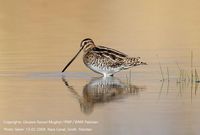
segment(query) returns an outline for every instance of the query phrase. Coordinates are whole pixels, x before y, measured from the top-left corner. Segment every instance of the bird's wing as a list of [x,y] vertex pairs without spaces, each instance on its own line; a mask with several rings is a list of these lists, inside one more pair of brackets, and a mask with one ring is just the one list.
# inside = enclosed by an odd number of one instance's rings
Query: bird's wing
[[114,61],[122,60],[127,57],[127,55],[121,52],[111,48],[109,48],[102,46],[96,46],[98,47],[94,47],[92,50],[93,52],[100,55],[108,58]]
[[117,55],[121,57],[127,57],[127,55],[121,52],[114,49],[103,46],[97,46],[96,49],[100,51],[111,53]]
[[116,50],[109,48],[101,46],[96,46],[98,47],[94,47],[92,50],[92,53],[96,53],[95,54],[100,56],[102,59],[106,59],[106,61],[110,64],[112,65],[109,65],[113,67],[121,65],[124,63],[124,59],[127,58],[127,55]]

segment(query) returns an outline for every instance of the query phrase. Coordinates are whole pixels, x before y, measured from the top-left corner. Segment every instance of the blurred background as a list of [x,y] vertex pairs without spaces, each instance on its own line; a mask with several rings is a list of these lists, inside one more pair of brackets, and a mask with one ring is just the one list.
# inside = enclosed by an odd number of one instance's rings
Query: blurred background
[[[88,37],[93,39],[97,45],[104,45],[121,51],[131,56],[140,56],[149,62],[153,62],[157,55],[174,56],[175,59],[180,53],[186,55],[190,52],[187,51],[199,49],[200,39],[200,2],[195,0],[166,0],[151,0],[153,1],[143,0],[138,1],[136,0],[111,0],[107,1],[87,0],[76,0],[72,1],[66,0],[60,0],[56,1],[52,0],[20,0],[16,1],[10,0],[1,0],[0,5],[0,71],[16,72],[33,71],[60,71],[63,67],[76,52],[79,49],[81,40]],[[73,69],[69,67],[69,71],[87,71],[86,67],[81,65],[82,66],[73,66]],[[83,61],[79,58],[75,63],[79,64]]]

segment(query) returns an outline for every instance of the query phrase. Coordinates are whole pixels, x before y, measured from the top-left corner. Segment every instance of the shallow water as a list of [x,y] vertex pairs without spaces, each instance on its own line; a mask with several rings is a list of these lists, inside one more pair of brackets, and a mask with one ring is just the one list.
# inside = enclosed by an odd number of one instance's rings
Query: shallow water
[[[199,83],[191,80],[191,70],[200,73],[199,65],[200,49],[199,45],[200,41],[200,20],[199,16],[200,10],[198,6],[200,2],[190,1],[179,2],[178,0],[162,2],[156,0],[152,2],[146,0],[140,1],[111,1],[107,2],[99,1],[68,1],[60,0],[56,1],[46,0],[38,1],[32,0],[28,1],[20,0],[16,2],[9,0],[6,1],[0,0],[0,96],[0,114],[1,126],[0,135],[44,134],[95,135],[131,135],[135,134],[144,135],[196,135],[200,134],[200,110],[199,106],[200,102],[200,92]],[[65,65],[73,56],[79,48],[80,41],[87,37],[94,39],[95,43],[117,49],[131,56],[139,56],[149,64],[146,66],[140,66],[118,73],[113,77],[107,78],[103,78],[99,75],[94,73],[85,67],[82,61],[81,54],[65,72],[66,73],[60,74]],[[9,128],[23,128],[27,131],[7,131]],[[23,122],[20,124],[7,123],[11,121]],[[160,67],[160,65],[165,79],[163,82]],[[191,69],[191,52],[193,53],[192,64]],[[45,123],[51,121],[58,121],[58,123]],[[67,131],[62,131],[57,128],[65,128]],[[89,124],[85,121],[93,121],[93,124]],[[88,131],[77,131],[83,128]],[[42,120],[45,124],[40,124]],[[30,123],[36,121],[36,124]],[[51,131],[56,127],[55,131]],[[76,131],[72,131],[76,127]]]
[[[79,72],[73,73],[66,73],[63,75],[57,73],[40,73],[18,74],[1,75],[1,120],[9,120],[28,121],[41,120],[45,121],[50,120],[87,120],[96,121],[99,123],[90,125],[84,124],[37,124],[33,125],[27,124],[22,125],[2,124],[4,128],[7,127],[43,127],[50,128],[48,127],[82,128],[84,127],[92,129],[92,131],[80,131],[52,132],[56,134],[125,134],[186,134],[199,134],[199,129],[200,119],[198,115],[200,111],[199,106],[200,101],[199,98],[200,95],[199,90],[195,84],[199,85],[195,82],[192,89],[191,83],[187,84],[187,82],[177,83],[175,79],[170,79],[170,82],[166,81],[162,82],[152,74],[148,73],[132,73],[131,80],[130,79],[130,74],[126,72],[120,74],[115,77],[107,78],[92,77],[93,74],[89,73],[83,73]],[[27,134],[28,131],[24,132],[15,131],[15,134]],[[49,134],[50,131],[42,132],[37,131],[37,134]],[[11,131],[1,131],[2,134],[10,134]],[[127,78],[123,75],[127,73]]]

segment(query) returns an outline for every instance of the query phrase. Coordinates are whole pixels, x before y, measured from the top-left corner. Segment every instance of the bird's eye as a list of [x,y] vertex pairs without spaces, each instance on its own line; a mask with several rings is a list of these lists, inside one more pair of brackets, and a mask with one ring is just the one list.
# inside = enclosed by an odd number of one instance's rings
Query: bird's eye
[[89,42],[84,42],[84,46],[85,45]]

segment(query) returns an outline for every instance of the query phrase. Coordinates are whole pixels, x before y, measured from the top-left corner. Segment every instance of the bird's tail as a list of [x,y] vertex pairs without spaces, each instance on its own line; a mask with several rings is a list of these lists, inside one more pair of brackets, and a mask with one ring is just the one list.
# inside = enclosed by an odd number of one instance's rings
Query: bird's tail
[[127,68],[135,66],[143,65],[147,65],[147,63],[145,62],[140,61],[140,57],[133,58],[132,56],[132,58],[128,58],[125,60],[124,67]]

